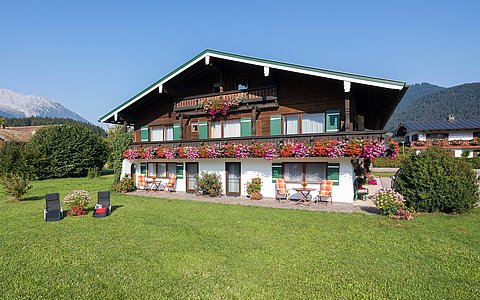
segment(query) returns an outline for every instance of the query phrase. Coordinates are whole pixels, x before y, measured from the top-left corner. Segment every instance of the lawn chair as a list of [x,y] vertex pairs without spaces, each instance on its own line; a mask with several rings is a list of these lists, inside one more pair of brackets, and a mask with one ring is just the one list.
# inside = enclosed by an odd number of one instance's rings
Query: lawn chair
[[93,217],[97,218],[101,217],[105,217],[111,213],[112,207],[110,201],[110,192],[108,191],[102,191],[98,192],[98,204],[96,204],[93,214]]
[[279,201],[283,199],[288,200],[290,196],[290,194],[287,190],[286,188],[286,184],[285,179],[279,178],[277,179],[276,180],[276,201],[277,199]]
[[354,182],[354,200],[361,200],[366,201],[369,193],[369,190],[365,188],[364,188],[358,183],[358,179],[357,178]]
[[61,206],[59,195],[58,193],[53,193],[51,194],[46,194],[46,200],[44,212],[44,217],[45,221],[58,221],[62,219],[63,217],[63,210]]
[[330,198],[330,203],[333,204],[332,194],[333,184],[333,180],[322,180],[320,190],[314,201],[317,205],[318,202],[325,202],[326,205],[328,205],[328,201]]
[[169,177],[169,180],[166,186],[166,189],[171,192],[176,192],[176,182],[177,176],[175,174],[171,174]]
[[146,190],[147,188],[145,175],[138,175],[137,178],[138,182],[137,187],[137,189]]

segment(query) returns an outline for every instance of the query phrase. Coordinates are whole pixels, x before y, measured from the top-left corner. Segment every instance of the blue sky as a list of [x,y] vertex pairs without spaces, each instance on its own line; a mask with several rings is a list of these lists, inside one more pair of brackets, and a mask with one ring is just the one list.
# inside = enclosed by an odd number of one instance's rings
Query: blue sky
[[336,70],[407,81],[408,83],[425,82],[446,86],[480,81],[480,1],[237,1],[0,1],[0,87],[52,98],[94,123],[102,115],[206,48]]

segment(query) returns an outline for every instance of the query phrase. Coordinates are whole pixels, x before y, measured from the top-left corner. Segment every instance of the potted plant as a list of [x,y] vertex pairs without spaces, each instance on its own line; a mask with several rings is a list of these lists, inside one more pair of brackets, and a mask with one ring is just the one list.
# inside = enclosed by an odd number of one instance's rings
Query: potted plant
[[307,187],[308,183],[307,181],[302,181],[301,184],[302,187],[305,188]]
[[68,208],[70,210],[66,213],[70,216],[81,216],[86,214],[87,213],[85,209],[87,205],[91,202],[91,198],[88,192],[84,190],[74,190],[73,192],[69,194],[64,198],[64,202]]
[[249,194],[251,200],[261,200],[263,197],[261,193],[261,188],[262,184],[261,179],[260,177],[255,177],[254,179],[253,177],[251,182],[247,182],[246,186],[247,188],[247,194]]

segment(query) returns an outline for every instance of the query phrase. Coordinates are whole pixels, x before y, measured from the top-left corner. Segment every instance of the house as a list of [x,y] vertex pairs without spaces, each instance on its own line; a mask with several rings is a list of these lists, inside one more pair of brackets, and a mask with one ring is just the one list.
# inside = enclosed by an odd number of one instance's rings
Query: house
[[452,156],[459,157],[478,157],[480,149],[480,120],[457,120],[454,115],[449,115],[446,120],[438,121],[409,122],[400,124],[395,131],[395,136],[403,138],[405,143],[412,148],[420,151],[430,146],[439,146],[447,150],[451,151]]
[[125,157],[123,173],[130,173],[131,167],[148,176],[154,175],[158,178],[167,178],[169,174],[177,174],[177,191],[193,192],[195,185],[194,175],[203,171],[221,174],[224,190],[227,195],[246,195],[245,184],[258,175],[263,181],[262,194],[267,197],[275,197],[275,178],[286,178],[287,188],[299,187],[302,181],[307,181],[310,187],[319,190],[321,179],[334,179],[333,202],[353,202],[353,184],[355,177],[352,157],[362,156],[353,150],[362,139],[371,145],[366,151],[373,151],[384,146],[385,133],[382,129],[409,87],[403,82],[328,70],[216,51],[207,49],[143,90],[100,118],[101,122],[134,126],[134,141]]
[[0,145],[4,143],[9,141],[22,142],[28,142],[38,129],[39,129],[43,126],[33,126],[11,127],[7,127],[3,126],[1,127],[0,128]]

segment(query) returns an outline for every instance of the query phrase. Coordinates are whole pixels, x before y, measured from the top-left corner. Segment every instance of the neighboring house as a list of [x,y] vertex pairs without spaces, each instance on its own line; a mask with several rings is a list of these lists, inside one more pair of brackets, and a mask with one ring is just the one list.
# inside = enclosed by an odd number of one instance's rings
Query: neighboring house
[[39,129],[43,126],[25,126],[23,127],[0,127],[0,145],[8,141],[24,142],[28,142],[38,129]]
[[[236,144],[243,145],[257,144],[281,146],[292,142],[312,144],[321,139],[349,140],[354,139],[367,139],[384,140],[386,132],[382,129],[408,88],[405,82],[332,71],[210,50],[206,50],[100,118],[100,122],[121,124],[134,126],[134,141],[131,147],[138,150],[157,146],[188,147],[212,147]],[[193,153],[187,155],[179,155],[165,159],[152,158],[149,154],[143,156],[151,159],[139,158],[125,160],[123,173],[130,173],[132,163],[140,173],[166,179],[169,174],[177,174],[177,191],[193,192],[195,184],[194,175],[201,171],[216,172],[221,175],[224,190],[227,195],[246,195],[245,184],[257,175],[263,180],[262,194],[267,197],[275,197],[275,178],[286,178],[287,188],[299,187],[302,181],[306,180],[312,188],[319,190],[321,179],[334,179],[333,202],[352,202],[354,196],[353,183],[355,179],[351,158],[347,157],[331,159],[324,157],[312,157],[297,159],[292,157],[270,160],[259,158],[222,158],[192,159]],[[234,108],[218,118],[212,118],[203,107],[209,102],[229,101]]]
[[435,145],[451,151],[452,156],[459,157],[463,156],[468,157],[478,157],[480,149],[480,120],[456,120],[454,115],[449,115],[446,120],[440,121],[429,121],[401,123],[395,131],[395,136],[404,138],[404,142],[412,148],[419,150]]

